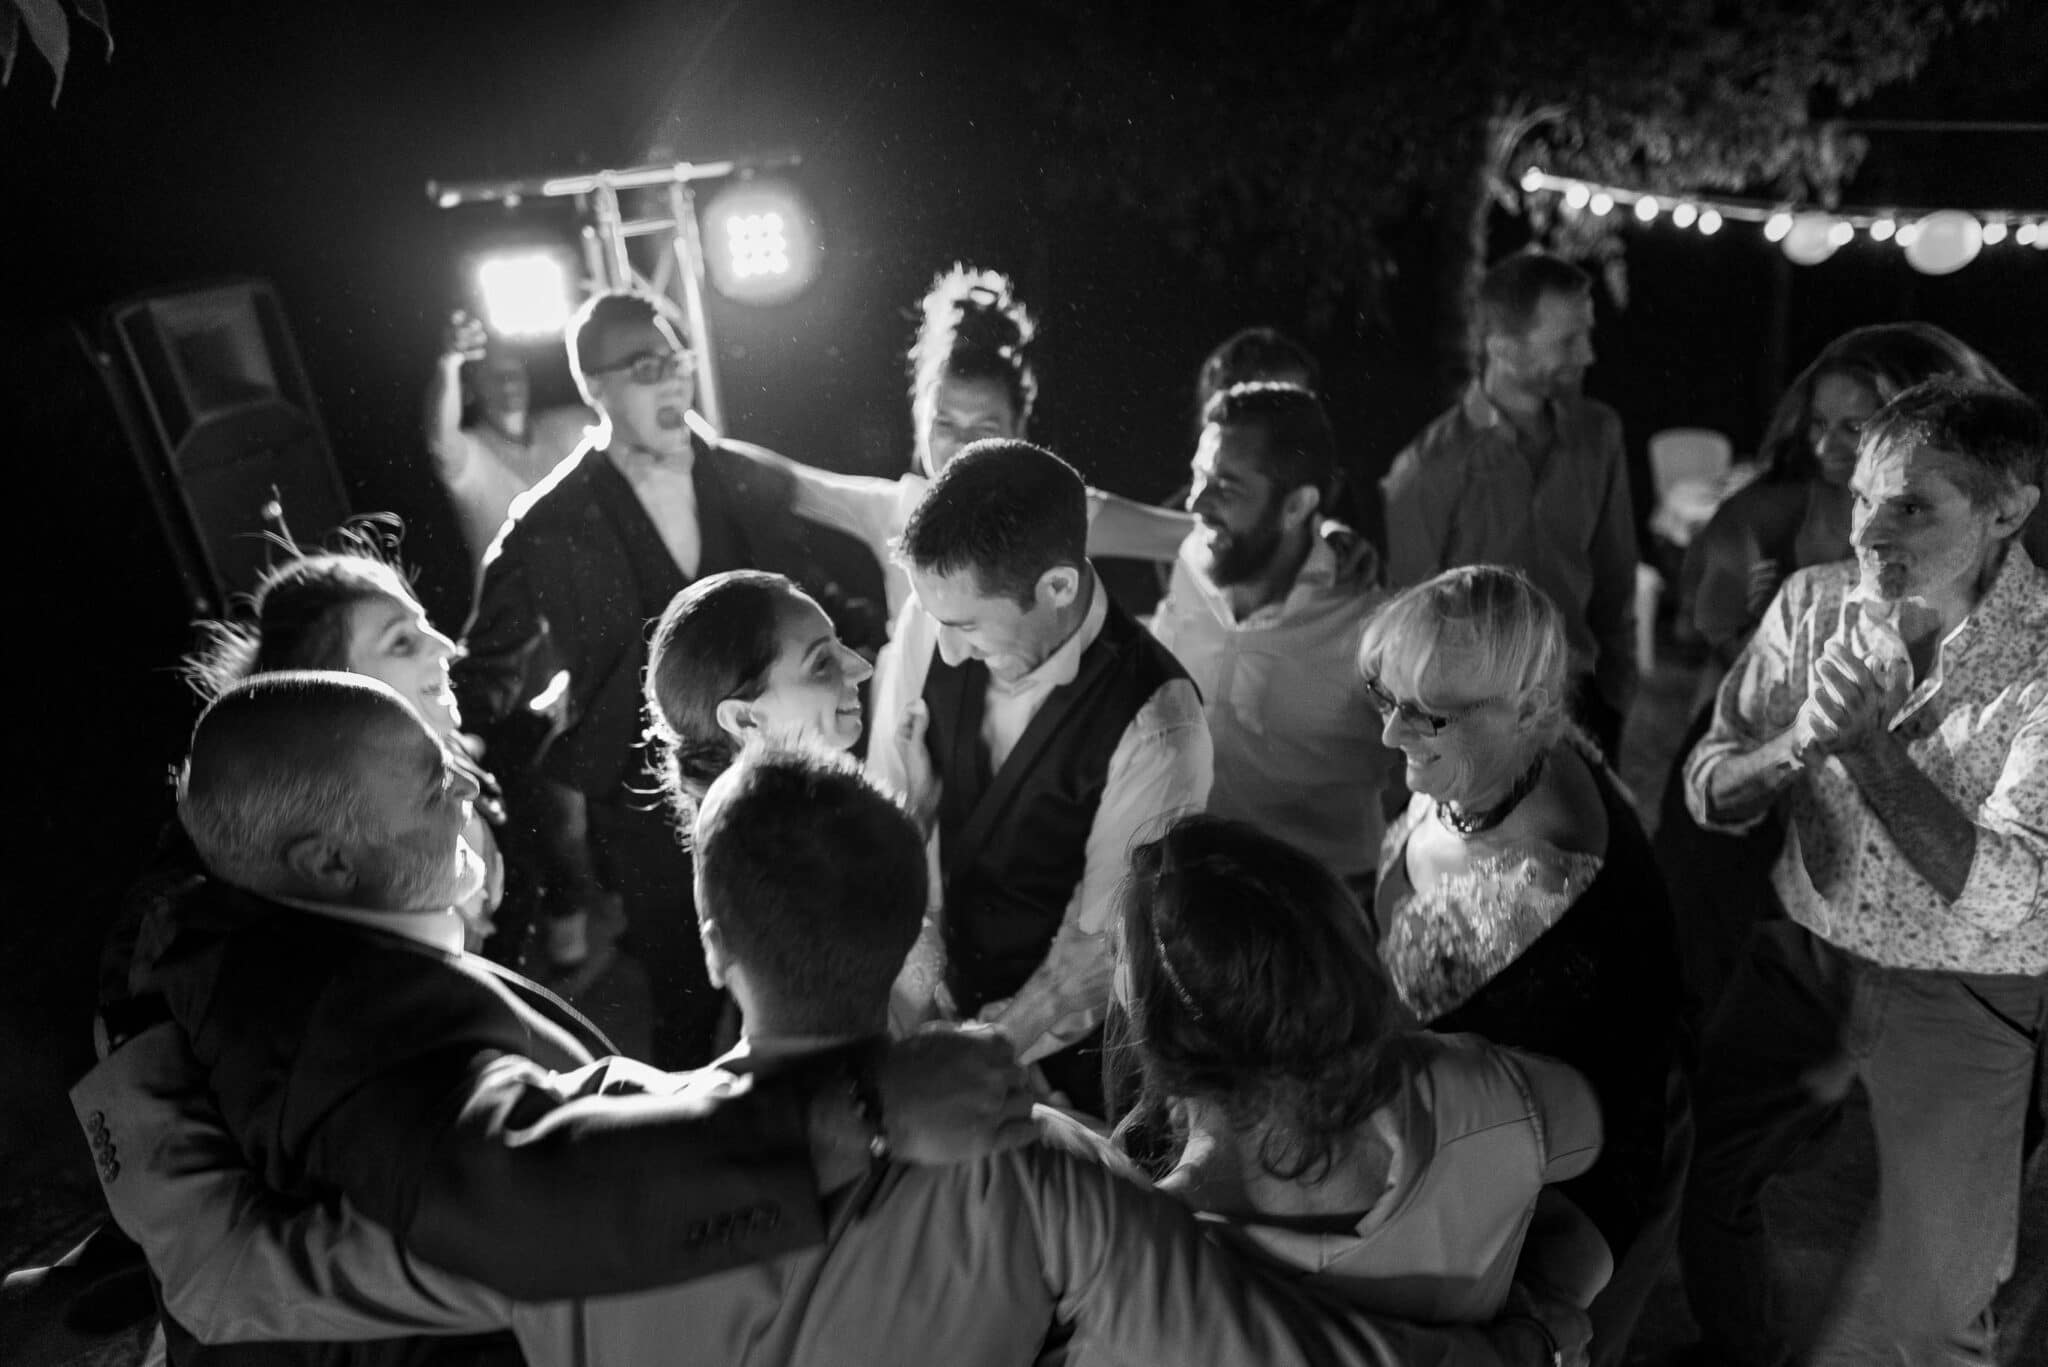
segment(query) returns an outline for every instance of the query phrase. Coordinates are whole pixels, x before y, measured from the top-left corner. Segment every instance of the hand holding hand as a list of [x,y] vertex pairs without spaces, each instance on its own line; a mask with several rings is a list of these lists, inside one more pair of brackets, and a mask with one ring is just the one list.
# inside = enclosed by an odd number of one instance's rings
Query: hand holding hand
[[1036,1132],[1031,1116],[1032,1099],[1009,1042],[993,1032],[968,1033],[957,1029],[929,1029],[890,1043],[874,1067],[873,1080],[893,1157],[902,1161],[930,1165],[967,1161],[1030,1141]]

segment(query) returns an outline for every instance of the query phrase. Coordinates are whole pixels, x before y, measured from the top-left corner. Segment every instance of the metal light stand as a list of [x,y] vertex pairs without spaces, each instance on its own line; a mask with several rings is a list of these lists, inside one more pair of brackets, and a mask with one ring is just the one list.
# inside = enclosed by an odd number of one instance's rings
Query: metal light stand
[[[498,202],[514,208],[524,199],[573,197],[582,222],[581,246],[593,289],[625,289],[670,297],[684,312],[697,365],[695,390],[699,409],[715,430],[724,428],[716,358],[704,296],[704,260],[694,201],[694,183],[794,165],[800,158],[789,155],[763,161],[681,162],[583,174],[507,181],[428,182],[427,195],[441,209],[472,203]],[[668,214],[664,217],[627,219],[621,210],[619,191],[667,186]],[[632,238],[668,233],[671,251],[662,253],[652,280],[638,272],[631,260],[627,245]]]

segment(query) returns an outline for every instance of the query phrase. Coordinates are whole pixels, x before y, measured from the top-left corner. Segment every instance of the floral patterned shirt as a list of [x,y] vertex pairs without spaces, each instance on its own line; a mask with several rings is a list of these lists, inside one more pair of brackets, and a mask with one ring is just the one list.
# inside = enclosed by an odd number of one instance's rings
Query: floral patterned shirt
[[[2048,694],[2048,577],[2016,542],[1976,610],[1939,643],[1931,669],[1908,689],[1889,723],[1916,765],[1976,825],[1976,853],[1961,896],[1950,904],[1909,864],[1838,758],[1830,756],[1797,777],[1786,791],[1792,824],[1772,880],[1788,915],[1832,944],[1887,967],[2038,976],[2048,969]],[[1740,833],[1756,823],[1713,821],[1706,807],[1706,781],[1722,759],[1753,749],[1791,726],[1806,697],[1811,668],[1841,624],[1859,573],[1853,560],[1799,570],[1787,580],[1719,691],[1711,728],[1686,762],[1685,787],[1692,816],[1705,828]]]

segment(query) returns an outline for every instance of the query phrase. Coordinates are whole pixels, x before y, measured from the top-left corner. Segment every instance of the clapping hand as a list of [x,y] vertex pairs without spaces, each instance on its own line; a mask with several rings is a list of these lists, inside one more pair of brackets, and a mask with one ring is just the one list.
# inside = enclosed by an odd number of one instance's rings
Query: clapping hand
[[1028,1142],[1035,1136],[1031,1094],[1009,1041],[993,1032],[928,1027],[913,1036],[891,1042],[874,1069],[874,1081],[893,1157],[906,1162],[933,1165],[967,1161]]
[[1859,748],[1884,730],[1892,690],[1840,639],[1829,641],[1811,673],[1808,694],[1793,725],[1802,737],[1801,754],[1839,754]]

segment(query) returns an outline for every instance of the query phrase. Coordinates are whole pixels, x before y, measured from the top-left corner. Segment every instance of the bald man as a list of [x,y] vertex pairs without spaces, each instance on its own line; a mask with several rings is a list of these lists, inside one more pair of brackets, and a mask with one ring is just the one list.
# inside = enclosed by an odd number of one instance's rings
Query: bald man
[[[392,1231],[401,1250],[511,1295],[535,1299],[629,1291],[687,1280],[814,1243],[823,1235],[818,1185],[863,1164],[878,1132],[911,1161],[950,1161],[1029,1134],[1029,1103],[1003,1046],[954,1036],[890,1047],[867,1043],[771,1085],[637,1095],[649,1072],[618,1061],[596,1027],[527,981],[464,952],[453,907],[476,875],[460,835],[475,790],[410,706],[385,685],[358,675],[311,673],[263,675],[227,692],[200,718],[179,790],[179,819],[211,877],[177,907],[178,931],[155,977],[242,1157],[273,1192],[318,1202],[340,1196]],[[389,1343],[306,1351],[360,1361],[420,1360]],[[167,1323],[174,1362],[206,1362],[212,1353]],[[117,1107],[105,1132],[117,1147],[124,1127]],[[880,1105],[855,1107],[870,1086]]]

